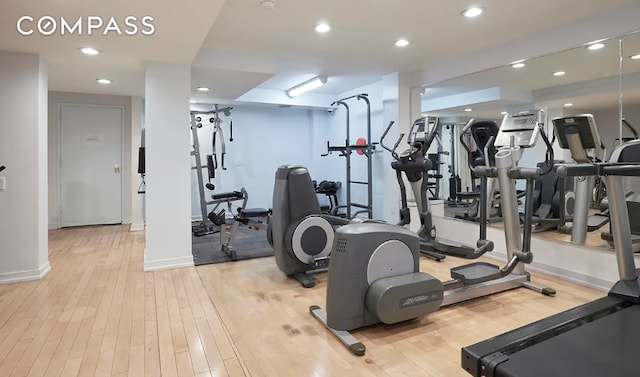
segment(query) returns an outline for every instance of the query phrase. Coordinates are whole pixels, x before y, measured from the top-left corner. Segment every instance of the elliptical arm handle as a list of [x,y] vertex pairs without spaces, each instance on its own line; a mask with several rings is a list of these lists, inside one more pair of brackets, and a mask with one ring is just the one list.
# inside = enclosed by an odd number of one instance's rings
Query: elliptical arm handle
[[547,162],[544,169],[542,169],[542,175],[549,173],[553,168],[554,162],[554,153],[553,148],[542,126],[542,124],[539,124],[539,126],[540,134],[547,148]]
[[388,148],[383,142],[384,139],[394,124],[396,122],[391,120],[389,124],[382,135],[380,140],[380,144],[383,148],[391,153],[394,159],[398,160],[399,158],[396,152],[395,152],[397,148],[405,134],[401,133],[399,137],[395,143],[392,149]]
[[[426,154],[428,149],[430,148],[433,141],[436,137],[437,136],[437,132],[438,126],[436,121],[436,123],[430,131],[429,129],[429,135],[428,133],[423,153],[424,154]],[[425,120],[425,127],[429,126],[429,121],[428,123],[429,118],[427,117]]]
[[[469,156],[472,154],[470,147],[466,142],[465,143],[464,136],[470,128],[475,122],[475,118],[473,118],[469,120],[469,121],[465,126],[460,133],[459,138],[460,143],[463,147]],[[469,159],[467,159],[467,163],[470,169],[474,169],[472,167]]]
[[640,136],[635,128],[629,124],[626,118],[622,118],[622,122],[632,133],[634,137],[634,139],[640,139]]
[[489,155],[489,147],[493,146],[495,141],[495,138],[492,134],[485,145],[484,150],[484,154],[485,166],[488,168],[490,168],[490,162],[488,157]]

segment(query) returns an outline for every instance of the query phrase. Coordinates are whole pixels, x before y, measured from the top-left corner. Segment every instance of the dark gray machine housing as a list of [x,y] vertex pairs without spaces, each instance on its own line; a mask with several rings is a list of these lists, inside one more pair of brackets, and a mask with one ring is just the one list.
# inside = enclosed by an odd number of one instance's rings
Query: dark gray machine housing
[[334,240],[331,266],[328,277],[326,310],[327,314],[327,324],[330,328],[338,330],[351,330],[381,322],[391,324],[415,318],[437,310],[441,305],[443,297],[442,282],[430,275],[419,271],[419,260],[420,240],[416,234],[402,227],[388,224],[374,223],[360,223],[338,228]]
[[306,288],[315,287],[315,281],[310,275],[314,273],[323,272],[327,269],[332,248],[335,227],[348,224],[351,220],[336,216],[322,214],[320,208],[313,183],[308,171],[305,167],[297,165],[283,165],[278,168],[275,179],[272,209],[272,216],[269,226],[268,233],[278,267],[288,276],[292,276]]

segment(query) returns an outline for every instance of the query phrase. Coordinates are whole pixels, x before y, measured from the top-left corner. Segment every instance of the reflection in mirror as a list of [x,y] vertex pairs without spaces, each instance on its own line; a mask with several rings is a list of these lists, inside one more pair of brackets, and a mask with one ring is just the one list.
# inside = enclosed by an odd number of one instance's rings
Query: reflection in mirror
[[[620,70],[619,45],[620,38],[598,41],[569,50],[468,75],[425,87],[422,96],[422,113],[440,117],[440,144],[432,147],[429,153],[438,157],[440,179],[431,183],[433,195],[446,200],[445,215],[471,219],[475,210],[473,206],[478,197],[478,179],[472,175],[469,167],[482,153],[471,133],[459,135],[465,124],[471,119],[494,121],[500,125],[505,114],[535,108],[545,110],[544,131],[553,138],[552,118],[585,113],[593,114],[597,122],[599,133],[607,152],[599,149],[592,152],[595,158],[603,159],[621,139],[619,114],[620,86],[621,77],[623,82],[624,116],[628,124],[640,129],[640,55],[631,60],[631,55],[640,54],[640,33],[626,35],[622,40],[625,54],[623,77]],[[550,208],[544,205],[536,214],[554,220],[536,224],[539,230],[550,230],[551,238],[569,241],[569,236],[556,231],[560,229],[568,233],[575,197],[573,180],[559,182],[556,177],[548,176],[545,183],[538,183],[537,197],[549,204]],[[540,139],[535,147],[525,152],[519,166],[532,167],[546,160],[546,148]],[[553,144],[554,160],[571,161],[569,152],[560,148],[557,142]],[[499,201],[495,199],[489,219],[500,225]],[[602,242],[599,231],[588,234],[588,239],[599,246]],[[461,137],[471,145],[473,156],[469,156],[458,141]],[[629,128],[623,128],[622,138],[634,137]],[[517,182],[517,189],[524,190],[524,182]],[[495,198],[500,199],[497,189]],[[599,210],[591,209],[592,214]]]

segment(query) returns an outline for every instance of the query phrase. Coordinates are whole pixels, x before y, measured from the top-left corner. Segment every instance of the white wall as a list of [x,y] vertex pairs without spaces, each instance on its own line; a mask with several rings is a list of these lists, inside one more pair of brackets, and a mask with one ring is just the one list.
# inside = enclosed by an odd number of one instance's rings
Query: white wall
[[[61,104],[77,104],[119,106],[124,106],[124,142],[123,146],[124,152],[123,170],[124,190],[122,197],[123,201],[123,224],[131,224],[132,215],[132,193],[137,189],[138,181],[132,175],[137,169],[137,152],[138,144],[132,146],[132,123],[136,123],[139,134],[140,115],[138,110],[135,117],[132,121],[132,97],[124,96],[103,95],[79,93],[73,93],[50,91],[49,95],[48,126],[48,164],[49,176],[48,195],[49,229],[55,229],[59,227],[59,217],[58,168],[60,137],[59,110]],[[136,165],[132,167],[132,151],[135,151]]]
[[47,207],[47,118],[47,75],[45,63],[37,55],[0,51],[0,125],[0,165],[5,165],[6,169],[0,175],[6,178],[6,189],[0,192],[0,251],[0,283],[38,279],[43,277],[50,269],[48,258]]
[[191,149],[188,125],[191,69],[188,65],[154,63],[146,64],[145,85],[145,128],[146,174],[147,188],[145,196],[146,224],[146,243],[144,267],[145,271],[194,265],[191,250],[191,230],[190,153]]
[[[211,194],[235,191],[243,187],[247,190],[249,199],[247,207],[271,208],[275,173],[279,165],[302,165],[308,168],[312,178],[319,182],[326,179],[332,180],[325,165],[327,161],[315,150],[325,142],[314,138],[314,131],[326,128],[327,114],[325,110],[311,110],[295,108],[244,106],[234,106],[230,117],[220,114],[226,149],[225,162],[226,170],[222,170],[220,133],[216,139],[216,148],[218,164],[215,177],[212,181],[216,187],[214,192],[205,189],[206,200],[211,200]],[[206,121],[198,131],[202,164],[206,167],[206,156],[212,153],[212,139],[213,127]],[[201,218],[198,185],[195,169],[191,173],[191,213],[194,220]],[[212,106],[192,105],[192,110],[211,110]],[[184,132],[189,133],[189,123],[185,120],[183,124]],[[230,142],[230,124],[233,120],[233,142]],[[206,168],[202,171],[204,182],[209,182]],[[191,163],[195,167],[195,158],[191,157]],[[318,196],[318,200],[323,200],[323,196]]]

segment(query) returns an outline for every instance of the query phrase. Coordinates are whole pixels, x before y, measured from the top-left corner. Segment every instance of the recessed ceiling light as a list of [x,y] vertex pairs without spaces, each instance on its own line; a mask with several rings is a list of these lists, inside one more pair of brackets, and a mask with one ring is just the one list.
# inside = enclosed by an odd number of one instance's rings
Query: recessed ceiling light
[[101,84],[105,84],[105,85],[113,83],[112,82],[112,80],[104,78],[101,78],[97,79],[97,82]]
[[199,86],[198,88],[197,86],[197,90],[199,91],[206,92],[210,90],[210,88],[208,87]]
[[562,106],[567,107],[572,107],[573,105],[573,103],[566,103]]
[[330,25],[324,22],[322,22],[315,26],[315,31],[319,33],[325,33],[331,30],[331,29]]
[[587,49],[588,48],[590,50],[598,50],[603,48],[606,46],[602,43],[595,43],[588,45]]
[[464,110],[465,112],[469,112],[474,111],[470,108],[465,108]]
[[566,72],[562,71],[557,71],[552,74],[555,76],[562,76],[566,74]]
[[462,13],[465,17],[470,18],[476,17],[483,13],[483,9],[478,7],[474,7],[464,10]]
[[276,5],[276,1],[274,0],[261,0],[260,3],[261,7],[264,9],[270,10],[270,11],[274,10],[274,9]]
[[405,39],[400,39],[396,41],[395,44],[398,47],[405,47],[409,45],[409,41]]
[[630,56],[631,59],[636,60],[640,59],[640,54],[638,54]]
[[80,51],[85,54],[88,55],[95,55],[99,54],[100,51],[91,47],[82,47],[84,48],[80,48]]
[[192,104],[197,103],[197,101],[192,99],[191,101],[190,99],[190,103]]
[[525,67],[525,63],[519,62],[517,62],[510,65],[514,68],[521,68]]

